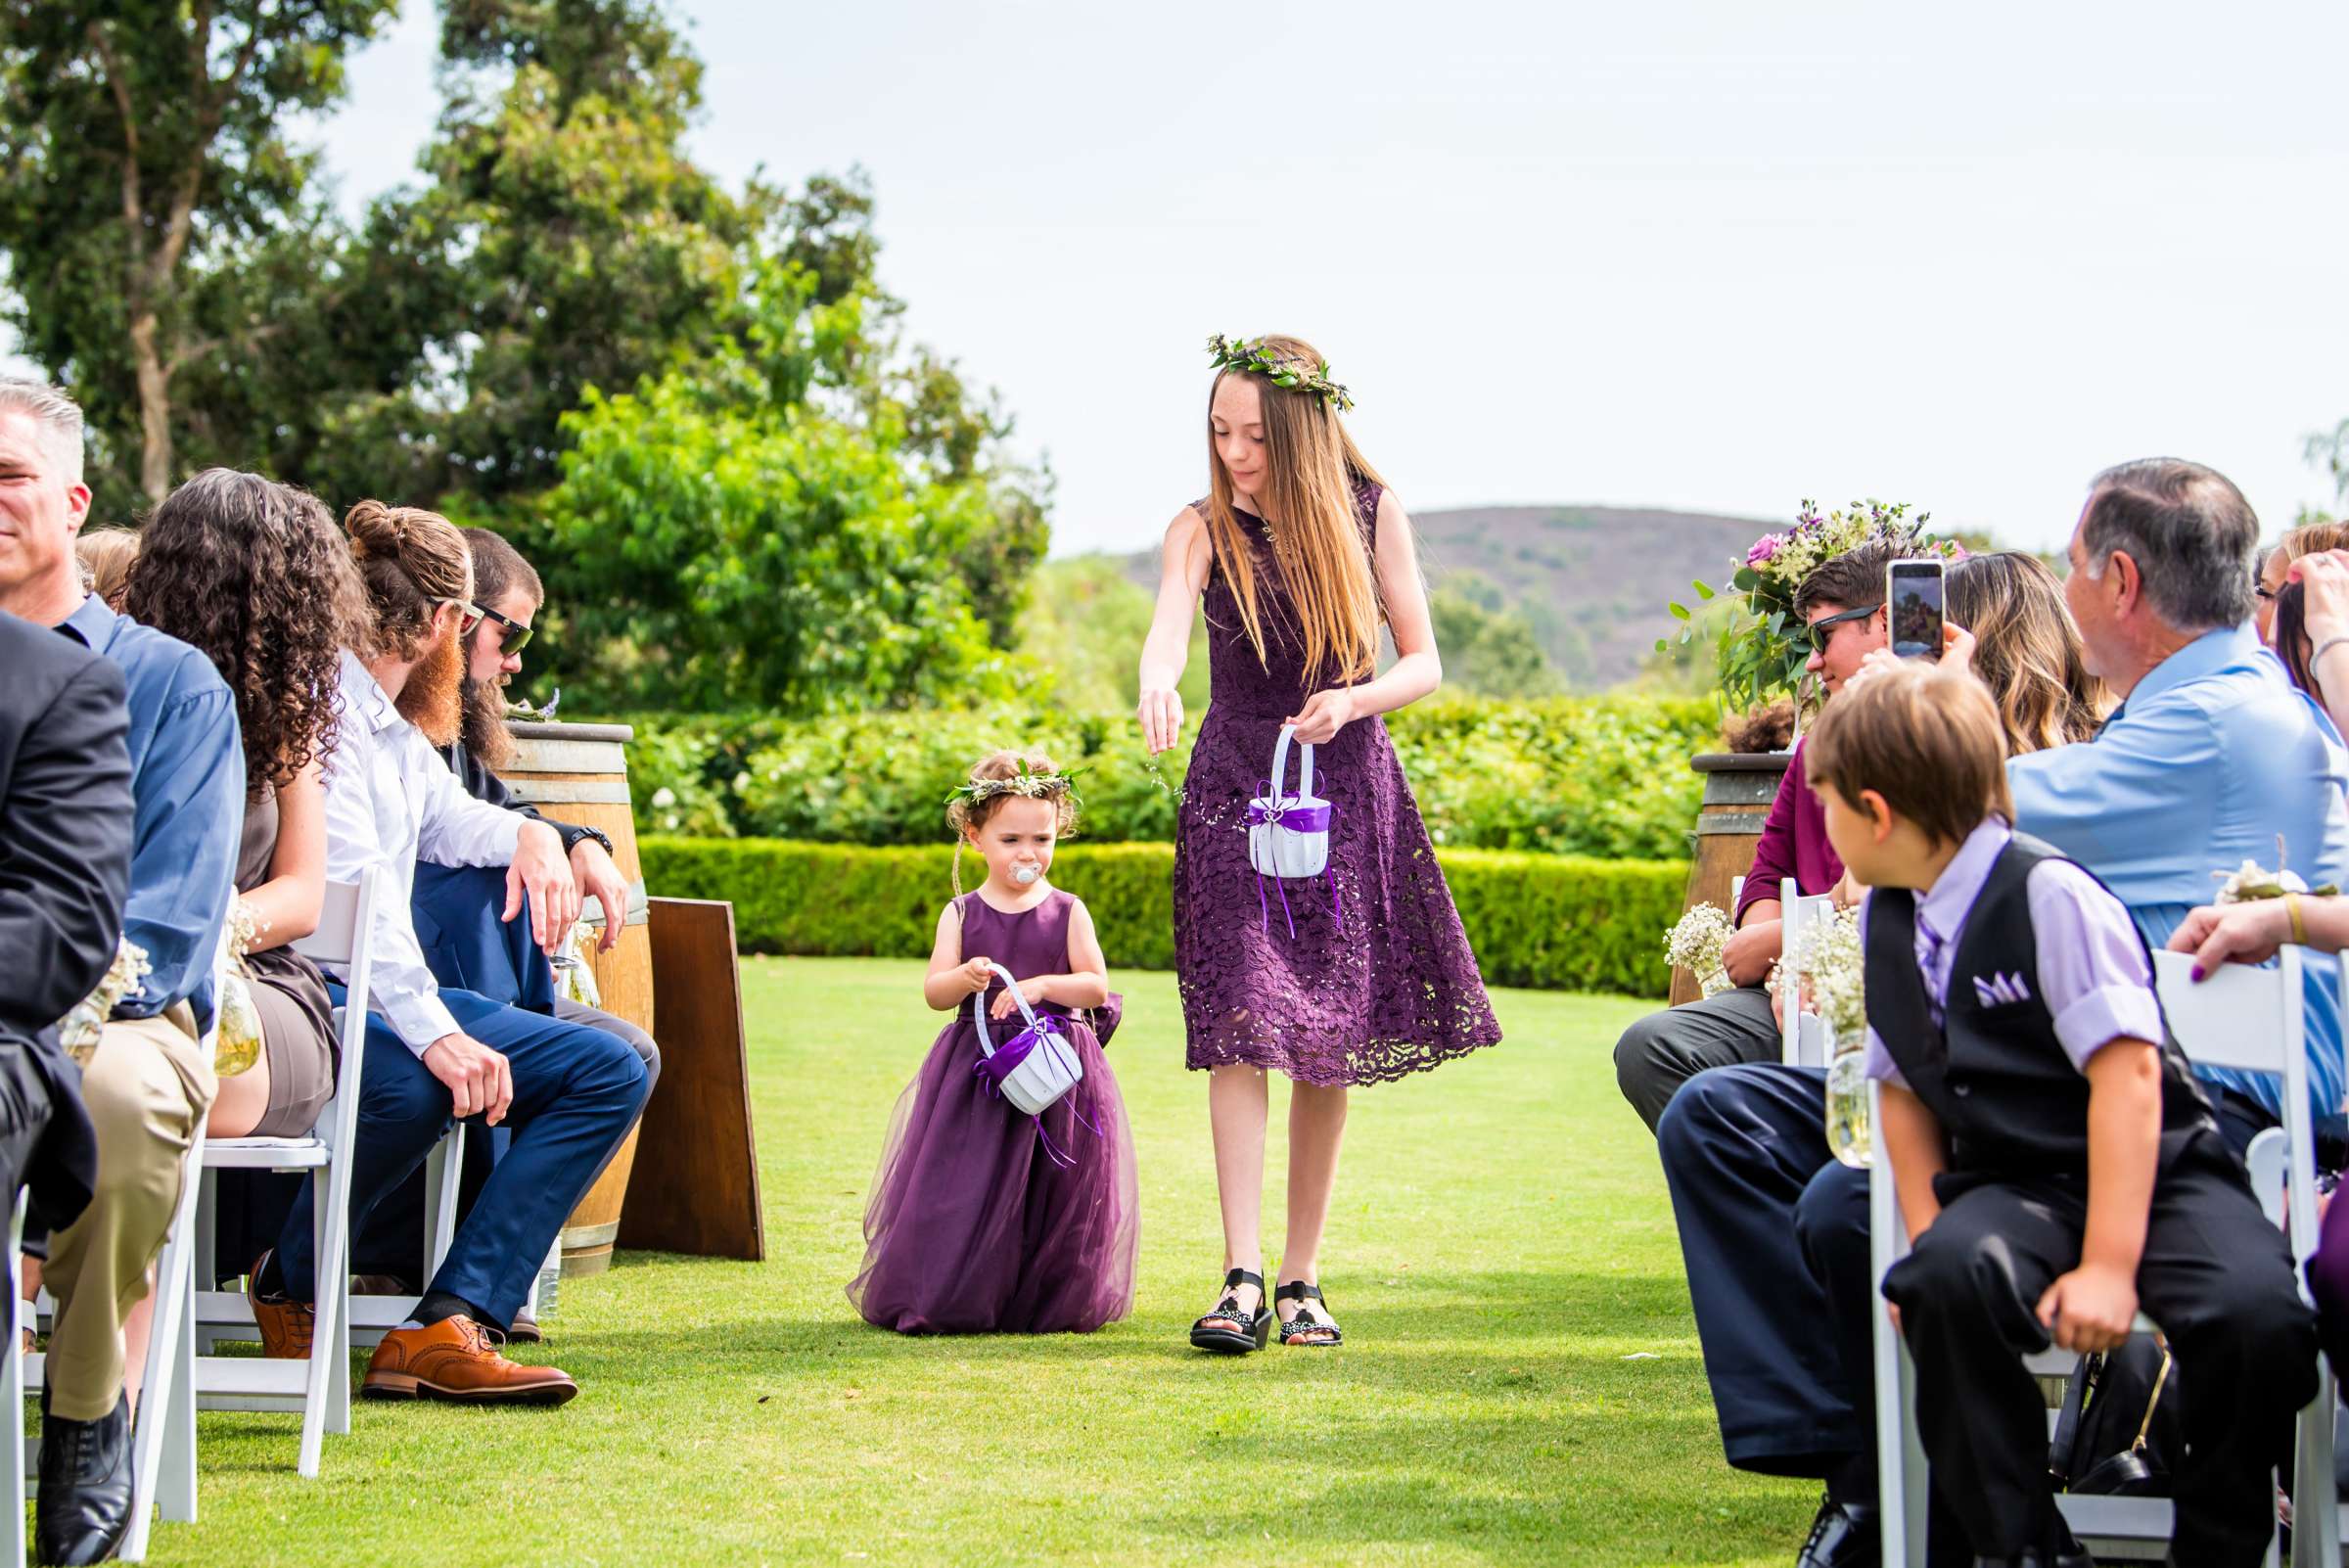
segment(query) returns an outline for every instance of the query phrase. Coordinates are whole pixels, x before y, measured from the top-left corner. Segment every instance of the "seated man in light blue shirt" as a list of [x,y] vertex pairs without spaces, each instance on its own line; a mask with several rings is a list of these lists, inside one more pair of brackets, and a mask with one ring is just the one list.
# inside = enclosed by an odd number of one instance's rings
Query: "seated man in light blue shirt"
[[83,480],[82,414],[66,396],[36,383],[0,379],[0,608],[80,644],[118,667],[126,695],[132,854],[121,935],[146,953],[149,973],[115,1008],[81,1073],[81,1090],[97,1138],[98,1181],[87,1209],[50,1241],[44,1280],[57,1305],[45,1382],[37,1525],[40,1561],[89,1563],[112,1555],[129,1522],[132,1494],[125,1323],[179,1203],[184,1156],[217,1089],[203,1037],[213,1021],[213,966],[230,901],[247,792],[235,699],[204,653],[118,615],[83,588],[72,545],[91,499]]
[[[2272,865],[2280,834],[2293,868],[2312,883],[2349,880],[2349,758],[2331,725],[2250,630],[2257,518],[2232,483],[2200,465],[2156,458],[2098,475],[2072,537],[2065,593],[2093,669],[2124,702],[2095,742],[2013,758],[2007,765],[2018,829],[2047,842],[2111,885],[2154,946],[2244,858]],[[1869,1275],[1865,1176],[1832,1160],[1823,1137],[1823,1074],[1766,1063],[1711,1070],[1687,1082],[1657,1130],[1728,1460],[1743,1469],[1828,1479],[1819,1538],[1797,1561],[1819,1568],[1874,1562],[1870,1336],[1877,1304]],[[2337,1121],[2343,1086],[2339,1010],[2328,965],[2309,976],[2308,1043],[2312,1095],[2320,1114]],[[2253,1075],[2211,1073],[2223,1130],[2238,1151],[2280,1109],[2274,1083]]]

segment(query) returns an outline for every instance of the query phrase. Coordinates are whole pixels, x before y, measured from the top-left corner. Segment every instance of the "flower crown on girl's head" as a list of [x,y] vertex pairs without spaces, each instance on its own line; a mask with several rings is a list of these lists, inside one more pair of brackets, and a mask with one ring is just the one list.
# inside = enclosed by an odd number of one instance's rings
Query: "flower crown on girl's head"
[[1231,340],[1219,333],[1208,342],[1214,369],[1232,370],[1263,376],[1280,388],[1316,392],[1334,412],[1350,411],[1355,404],[1347,388],[1328,379],[1329,365],[1325,360],[1315,369],[1309,369],[1305,360],[1274,357],[1262,341]]
[[960,804],[966,808],[1000,796],[1012,795],[1040,800],[1058,800],[1064,797],[1075,806],[1082,803],[1074,786],[1075,782],[1085,770],[1081,767],[1058,772],[1035,772],[1023,760],[1016,774],[1003,778],[967,780],[950,793],[945,803],[950,807]]

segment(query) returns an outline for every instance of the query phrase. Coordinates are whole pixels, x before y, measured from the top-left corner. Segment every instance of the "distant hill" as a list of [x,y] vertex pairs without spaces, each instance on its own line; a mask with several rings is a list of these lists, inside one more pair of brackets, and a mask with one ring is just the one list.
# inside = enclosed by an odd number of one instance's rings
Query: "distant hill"
[[[1688,603],[1690,578],[1700,577],[1720,589],[1754,539],[1773,526],[1763,520],[1614,507],[1555,505],[1437,510],[1412,514],[1430,582],[1470,575],[1492,585],[1504,606],[1525,616],[1551,661],[1575,690],[1600,690],[1635,677],[1658,637],[1679,627],[1664,606],[1675,597]],[[1156,586],[1158,565],[1155,551],[1128,558],[1128,575],[1147,586]]]

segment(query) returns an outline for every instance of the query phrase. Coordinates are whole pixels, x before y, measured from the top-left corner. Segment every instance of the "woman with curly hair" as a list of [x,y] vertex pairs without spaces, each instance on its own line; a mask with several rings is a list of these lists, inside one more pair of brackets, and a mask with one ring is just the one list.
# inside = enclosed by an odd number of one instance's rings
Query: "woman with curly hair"
[[172,491],[144,525],[124,613],[207,654],[235,695],[250,788],[236,886],[255,931],[247,961],[264,1044],[260,1060],[249,1072],[223,1080],[207,1128],[211,1137],[307,1134],[333,1091],[336,1068],[332,1011],[321,973],[291,945],[315,930],[321,914],[326,866],[326,826],[322,770],[336,731],[340,649],[366,621],[365,599],[342,535],[323,503],[307,493],[249,473],[216,468],[200,473]]

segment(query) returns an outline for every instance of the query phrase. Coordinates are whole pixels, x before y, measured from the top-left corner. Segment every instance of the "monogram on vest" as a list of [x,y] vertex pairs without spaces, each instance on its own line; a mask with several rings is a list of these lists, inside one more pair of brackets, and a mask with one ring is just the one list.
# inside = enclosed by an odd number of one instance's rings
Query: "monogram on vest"
[[[2065,858],[2045,844],[2017,833],[2000,854],[1958,932],[1940,1025],[1915,954],[1916,897],[1910,889],[1873,889],[1867,905],[1865,977],[1868,1018],[1909,1086],[1939,1121],[1949,1143],[1951,1172],[2037,1177],[2087,1174],[2089,1081],[2070,1061],[2042,995],[2027,885],[2031,870],[2045,860]],[[2213,1126],[2210,1110],[2165,1019],[2161,1042],[2163,1167],[2192,1132]]]

